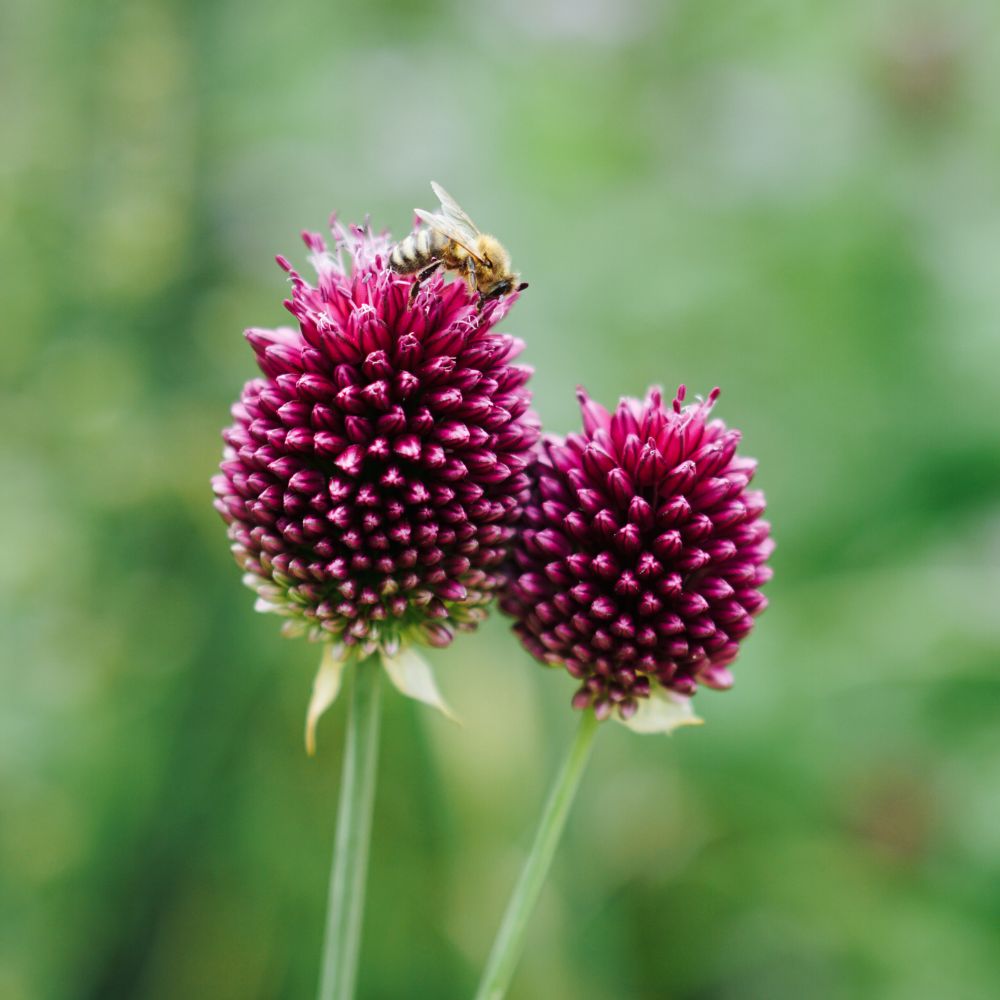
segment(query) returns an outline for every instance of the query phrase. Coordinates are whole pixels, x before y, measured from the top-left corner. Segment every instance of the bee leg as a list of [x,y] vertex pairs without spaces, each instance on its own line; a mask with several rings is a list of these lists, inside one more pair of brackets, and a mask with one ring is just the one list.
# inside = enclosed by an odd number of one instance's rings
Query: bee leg
[[[467,286],[471,295],[477,293],[478,287],[475,259],[470,255],[466,260],[466,274]],[[483,294],[479,293],[477,299],[477,310],[481,311],[485,302]]]
[[409,296],[409,302],[411,305],[419,290],[420,284],[429,277],[440,265],[441,261],[436,261],[419,273],[411,286]]

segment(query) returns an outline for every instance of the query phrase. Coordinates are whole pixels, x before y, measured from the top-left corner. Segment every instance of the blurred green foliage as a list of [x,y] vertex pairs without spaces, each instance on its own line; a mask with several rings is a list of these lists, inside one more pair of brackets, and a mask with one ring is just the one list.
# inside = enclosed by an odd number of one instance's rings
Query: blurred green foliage
[[[0,246],[3,264],[0,783],[0,994],[7,1000],[311,997],[315,986],[335,806],[343,705],[323,722],[317,759],[303,755],[302,725],[317,649],[279,639],[275,620],[252,613],[208,492],[229,403],[254,369],[240,329],[282,322],[285,285],[272,254],[305,263],[296,230],[319,227],[330,210],[404,231],[435,177],[507,242],[531,286],[506,325],[528,341],[538,408],[550,430],[571,429],[578,381],[606,403],[655,381],[724,390],[717,413],[744,430],[746,451],[758,457],[778,542],[770,608],[737,665],[736,690],[697,698],[707,726],[661,740],[604,728],[513,991],[516,999],[991,998],[1000,995],[1000,426],[995,410],[1000,384],[1000,36],[994,3],[586,0],[510,4],[8,0],[0,17],[3,147],[0,159]],[[466,724],[460,729],[395,696],[387,698],[361,985],[368,1000],[470,996],[551,774],[573,728],[569,678],[537,668],[498,620],[435,657],[441,685]]]

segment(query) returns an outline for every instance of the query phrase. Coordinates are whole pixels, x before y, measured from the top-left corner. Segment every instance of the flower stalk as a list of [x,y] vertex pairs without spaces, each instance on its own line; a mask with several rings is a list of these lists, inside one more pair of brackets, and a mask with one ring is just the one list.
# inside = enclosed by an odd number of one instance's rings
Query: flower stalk
[[376,775],[380,711],[381,657],[377,654],[356,664],[352,671],[350,707],[343,760],[335,842],[329,892],[319,1000],[353,1000],[360,944]]
[[591,709],[583,713],[575,738],[565,762],[550,791],[532,847],[510,900],[477,991],[475,1000],[502,1000],[508,989],[523,947],[526,930],[551,865],[592,748],[593,739],[598,727],[598,719]]

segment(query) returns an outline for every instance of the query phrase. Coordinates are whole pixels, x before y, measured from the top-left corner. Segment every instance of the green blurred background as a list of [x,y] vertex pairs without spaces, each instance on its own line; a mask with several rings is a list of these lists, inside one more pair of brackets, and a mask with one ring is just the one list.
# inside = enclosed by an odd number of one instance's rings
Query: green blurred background
[[[604,727],[511,995],[518,1000],[773,998],[993,998],[1000,995],[1000,161],[1000,33],[994,0],[957,4],[588,0],[402,3],[7,0],[0,15],[2,336],[2,692],[0,698],[0,995],[6,1000],[311,998],[317,975],[345,705],[323,719],[318,758],[304,756],[301,729],[318,650],[279,638],[276,619],[253,614],[208,491],[230,402],[254,369],[242,328],[283,322],[285,285],[274,252],[305,265],[298,229],[321,227],[331,209],[403,232],[436,178],[507,242],[531,287],[504,326],[528,340],[538,409],[551,431],[573,428],[578,381],[607,403],[655,382],[724,389],[717,413],[745,431],[745,451],[758,457],[778,542],[770,608],[744,649],[732,693],[698,695],[706,726],[658,739]],[[461,729],[395,695],[387,697],[360,991],[365,999],[469,997],[554,769],[573,731],[570,678],[535,666],[498,618],[433,658]]]

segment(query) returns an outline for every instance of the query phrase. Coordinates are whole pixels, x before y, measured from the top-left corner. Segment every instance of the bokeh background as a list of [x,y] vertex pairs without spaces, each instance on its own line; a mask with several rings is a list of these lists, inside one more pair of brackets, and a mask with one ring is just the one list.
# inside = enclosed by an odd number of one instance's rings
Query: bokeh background
[[[698,695],[706,726],[658,740],[604,727],[512,993],[519,1000],[652,1000],[656,998],[993,998],[1000,995],[1000,265],[1000,42],[995,3],[589,0],[341,4],[327,0],[7,0],[0,15],[2,323],[0,817],[0,995],[6,1000],[310,998],[315,988],[346,706],[323,719],[318,758],[303,755],[302,724],[318,650],[279,638],[276,620],[254,614],[209,495],[229,403],[254,370],[242,328],[282,322],[285,283],[272,254],[305,264],[298,229],[321,227],[331,209],[404,232],[435,177],[507,242],[531,286],[505,325],[528,341],[538,409],[552,431],[572,429],[578,381],[607,403],[655,382],[724,389],[717,413],[746,432],[779,541],[769,610],[744,648],[732,693]],[[469,997],[553,772],[573,731],[570,678],[535,666],[498,620],[433,658],[461,729],[394,695],[386,699],[361,988],[366,999]]]

